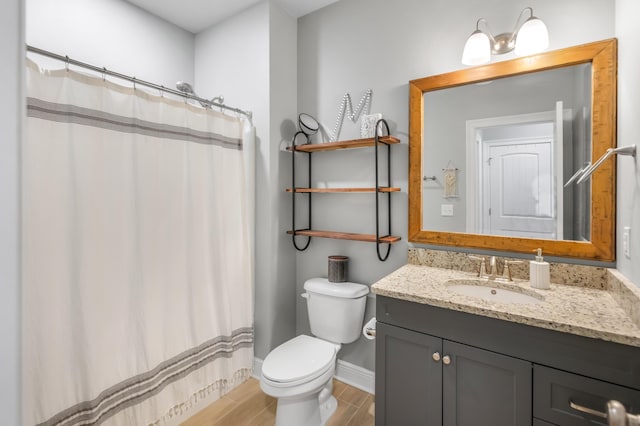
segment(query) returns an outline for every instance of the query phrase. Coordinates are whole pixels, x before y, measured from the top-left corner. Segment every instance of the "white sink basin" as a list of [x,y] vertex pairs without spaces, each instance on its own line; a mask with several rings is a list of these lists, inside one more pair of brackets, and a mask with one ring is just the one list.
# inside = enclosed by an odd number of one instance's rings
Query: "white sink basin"
[[444,283],[448,290],[458,294],[470,297],[479,298],[488,301],[517,304],[538,304],[544,301],[544,297],[533,292],[526,292],[522,289],[518,289],[510,290],[490,282],[482,280],[450,280]]

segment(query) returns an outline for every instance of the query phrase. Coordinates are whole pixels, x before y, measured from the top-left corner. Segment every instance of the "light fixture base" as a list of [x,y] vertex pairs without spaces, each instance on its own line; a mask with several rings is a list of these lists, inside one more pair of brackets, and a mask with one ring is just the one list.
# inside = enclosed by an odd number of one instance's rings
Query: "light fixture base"
[[504,54],[513,51],[515,47],[515,38],[513,33],[501,33],[494,37],[491,44],[491,53],[495,55],[496,54]]

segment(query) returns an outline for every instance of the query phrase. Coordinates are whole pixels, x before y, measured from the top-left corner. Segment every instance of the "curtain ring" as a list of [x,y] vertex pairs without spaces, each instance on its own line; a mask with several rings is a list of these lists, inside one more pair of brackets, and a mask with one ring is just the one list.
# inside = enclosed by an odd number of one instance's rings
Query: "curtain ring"
[[[220,112],[224,112],[223,109],[224,100],[224,96],[222,94],[211,99],[211,102],[219,104],[219,108]],[[211,106],[213,110],[213,105],[211,105]]]
[[68,73],[69,71],[69,56],[67,55],[65,55],[65,68]]
[[163,99],[164,95],[164,87],[165,86],[161,85],[160,93],[160,97],[162,97]]
[[135,90],[137,89],[136,84],[136,77],[134,76],[132,80],[133,82],[133,89]]
[[106,67],[103,67],[102,75],[102,79],[104,83],[106,80],[106,71],[107,71]]

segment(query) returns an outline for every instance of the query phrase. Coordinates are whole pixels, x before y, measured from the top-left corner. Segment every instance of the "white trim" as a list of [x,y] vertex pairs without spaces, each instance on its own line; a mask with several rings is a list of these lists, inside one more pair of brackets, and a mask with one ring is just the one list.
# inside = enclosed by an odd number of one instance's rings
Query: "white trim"
[[[516,124],[542,122],[553,122],[555,127],[556,111],[550,111],[504,116],[470,120],[466,120],[466,163],[467,167],[466,180],[466,228],[467,232],[476,233],[481,233],[481,230],[477,229],[480,222],[481,224],[482,204],[480,195],[480,180],[477,175],[480,168],[479,163],[482,161],[479,155],[480,146],[476,137],[478,129],[487,127],[502,126]],[[562,167],[562,163],[554,161],[553,169],[555,174]],[[562,191],[562,187],[556,189],[554,200],[558,193]],[[558,217],[556,221],[562,221],[562,218]]]
[[338,360],[336,369],[335,378],[345,383],[371,394],[375,394],[375,372],[342,360]]
[[[342,360],[338,360],[334,377],[340,381],[371,394],[375,394],[375,372]],[[260,380],[263,360],[256,357],[254,357],[253,368],[253,372],[252,376],[258,380]]]

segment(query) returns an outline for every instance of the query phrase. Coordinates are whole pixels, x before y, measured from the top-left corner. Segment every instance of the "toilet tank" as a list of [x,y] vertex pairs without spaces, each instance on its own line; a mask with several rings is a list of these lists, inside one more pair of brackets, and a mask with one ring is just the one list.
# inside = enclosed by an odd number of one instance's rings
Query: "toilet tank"
[[312,335],[334,343],[350,343],[358,339],[362,330],[367,295],[370,289],[366,285],[348,282],[333,283],[324,278],[313,278],[306,281],[304,285],[306,292],[303,296],[307,299],[307,306]]

